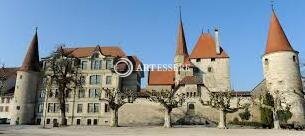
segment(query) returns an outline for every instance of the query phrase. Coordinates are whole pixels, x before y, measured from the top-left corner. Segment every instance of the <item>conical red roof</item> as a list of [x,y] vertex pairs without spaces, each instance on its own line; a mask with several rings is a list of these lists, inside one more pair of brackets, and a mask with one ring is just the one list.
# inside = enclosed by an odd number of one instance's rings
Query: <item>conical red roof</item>
[[188,53],[186,45],[184,30],[183,25],[181,18],[180,19],[178,30],[177,42],[176,55],[179,55],[188,56]]
[[37,32],[36,32],[29,46],[27,53],[25,57],[22,65],[19,70],[22,71],[36,71],[36,72],[40,71],[39,58],[38,43],[38,39]]
[[266,54],[279,51],[294,51],[294,50],[291,46],[278,19],[274,11],[273,11],[270,23],[270,25],[267,42],[265,54],[266,52]]

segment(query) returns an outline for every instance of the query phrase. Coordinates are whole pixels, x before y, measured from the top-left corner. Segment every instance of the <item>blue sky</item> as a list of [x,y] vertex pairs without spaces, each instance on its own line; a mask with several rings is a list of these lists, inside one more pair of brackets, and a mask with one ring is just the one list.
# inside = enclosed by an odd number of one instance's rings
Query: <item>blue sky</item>
[[[259,82],[263,79],[261,60],[261,56],[264,52],[271,13],[270,0],[149,0],[51,0],[47,1],[37,0],[0,0],[0,62],[4,63],[8,66],[18,66],[21,64],[29,43],[33,35],[35,26],[39,27],[40,56],[46,56],[55,48],[57,44],[63,43],[73,47],[84,46],[94,46],[98,44],[105,45],[117,45],[123,48],[125,52],[131,55],[135,54],[145,63],[172,63],[176,45],[176,39],[179,13],[178,6],[182,5],[182,14],[185,30],[188,49],[190,53],[202,30],[206,31],[216,26],[220,27],[220,39],[223,47],[231,58],[230,63],[232,87],[237,90],[250,90]],[[293,47],[300,52],[300,57],[303,61],[305,57],[304,47],[305,43],[305,0],[275,0],[275,6],[276,12]]]

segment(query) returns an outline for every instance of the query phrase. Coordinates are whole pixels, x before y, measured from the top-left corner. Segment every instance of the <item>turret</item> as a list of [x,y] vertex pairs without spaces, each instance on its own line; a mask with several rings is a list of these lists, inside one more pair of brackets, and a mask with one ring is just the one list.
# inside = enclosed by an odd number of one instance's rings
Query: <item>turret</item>
[[192,63],[190,62],[189,55],[187,49],[185,37],[183,25],[181,15],[181,9],[180,12],[180,16],[178,29],[177,42],[176,53],[174,58],[174,63],[177,69],[175,71],[175,79],[176,83],[186,76],[191,76],[193,71],[192,68]]
[[303,124],[305,123],[304,112],[304,97],[302,85],[299,65],[298,52],[294,50],[290,44],[278,19],[274,11],[272,13],[269,30],[266,48],[265,53],[262,57],[263,66],[264,72],[264,76],[266,80],[266,85],[267,89],[272,95],[279,94],[283,97],[282,101],[284,101],[289,105],[291,105],[290,111],[293,113],[292,118],[288,121],[295,122]]
[[40,68],[39,61],[38,42],[37,29],[35,33],[35,34],[30,44],[22,65],[18,71],[17,72],[17,76],[14,96],[12,110],[10,110],[11,112],[11,120],[10,124],[12,125],[25,124],[33,124],[34,120],[35,111],[36,93],[39,83],[39,78]]

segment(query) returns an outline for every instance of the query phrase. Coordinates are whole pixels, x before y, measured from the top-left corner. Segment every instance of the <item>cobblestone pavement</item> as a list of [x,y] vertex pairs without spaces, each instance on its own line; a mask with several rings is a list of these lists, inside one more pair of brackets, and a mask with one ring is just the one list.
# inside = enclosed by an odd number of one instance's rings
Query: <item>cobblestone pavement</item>
[[114,128],[98,126],[73,126],[62,128],[58,128],[44,129],[38,126],[22,126],[14,127],[7,125],[0,125],[0,136],[60,136],[124,136],[183,136],[305,136],[305,131],[300,131],[278,130],[254,129],[230,129],[222,130],[215,128],[205,128],[198,126],[186,126],[167,129],[160,127],[155,126],[151,127],[124,127]]

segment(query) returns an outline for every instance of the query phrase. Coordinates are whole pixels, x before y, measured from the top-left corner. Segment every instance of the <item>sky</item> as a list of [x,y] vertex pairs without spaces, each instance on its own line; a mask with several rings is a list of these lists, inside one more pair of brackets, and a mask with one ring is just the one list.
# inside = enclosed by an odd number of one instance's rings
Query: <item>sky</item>
[[[233,89],[240,91],[248,91],[255,87],[263,78],[261,57],[264,53],[271,14],[271,7],[270,0],[154,0],[51,0],[47,1],[43,0],[0,0],[0,62],[10,67],[20,66],[22,62],[36,26],[38,27],[39,45],[40,57],[46,56],[52,52],[58,44],[65,44],[69,47],[94,46],[98,45],[111,46],[113,45],[121,47],[128,55],[136,55],[146,64],[171,64],[175,53],[177,32],[179,15],[179,6],[181,6],[185,33],[189,53],[191,52],[202,31],[206,32],[216,27],[220,27],[220,36],[221,44],[224,49],[230,56],[231,84]],[[305,0],[275,0],[274,5],[277,15],[294,49],[299,51],[301,60],[305,59],[304,45],[305,45]],[[148,83],[144,78],[143,84],[144,86]]]

